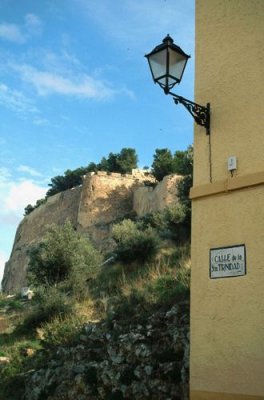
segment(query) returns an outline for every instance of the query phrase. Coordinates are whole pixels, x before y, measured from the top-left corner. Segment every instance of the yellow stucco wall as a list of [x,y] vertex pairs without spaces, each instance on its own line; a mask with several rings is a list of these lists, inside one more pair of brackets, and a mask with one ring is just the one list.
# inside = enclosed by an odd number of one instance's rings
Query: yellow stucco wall
[[[264,105],[263,98],[264,74],[264,0],[196,0],[196,101],[201,104],[212,103],[211,137],[206,136],[204,128],[196,126],[194,145],[194,186],[191,193],[193,200],[192,233],[191,323],[190,391],[192,400],[241,399],[245,400],[264,399],[264,217]],[[215,279],[209,278],[209,253],[211,248],[232,246],[245,243],[246,249],[247,272],[245,276]],[[227,160],[229,156],[237,156],[237,168],[232,178],[227,169]],[[211,183],[210,180],[210,156],[211,158]]]
[[[264,158],[263,154],[264,128],[263,97],[264,41],[264,0],[196,0],[196,7],[196,101],[201,104],[211,103],[212,113],[211,127],[212,157],[212,177],[214,182],[228,175],[226,164],[228,156],[236,155],[238,159],[238,174],[255,172],[263,169]],[[196,128],[195,143],[195,185],[209,182],[208,147],[208,138],[204,138],[204,127]]]

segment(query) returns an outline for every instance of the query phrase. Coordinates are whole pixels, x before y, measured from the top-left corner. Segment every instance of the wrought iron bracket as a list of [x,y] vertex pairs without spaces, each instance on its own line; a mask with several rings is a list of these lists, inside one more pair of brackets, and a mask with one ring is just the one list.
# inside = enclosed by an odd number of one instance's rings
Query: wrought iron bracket
[[183,105],[193,117],[196,123],[206,128],[206,135],[210,135],[210,103],[206,103],[208,104],[206,106],[202,106],[185,98],[181,96],[179,96],[169,91],[168,91],[164,93],[169,94],[173,96],[173,101],[174,99],[175,104],[179,104],[179,103]]

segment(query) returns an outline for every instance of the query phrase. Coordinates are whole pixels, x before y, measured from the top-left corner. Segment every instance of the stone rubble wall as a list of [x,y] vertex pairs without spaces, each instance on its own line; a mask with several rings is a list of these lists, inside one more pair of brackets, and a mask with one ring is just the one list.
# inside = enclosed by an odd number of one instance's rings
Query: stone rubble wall
[[10,259],[6,264],[2,283],[2,287],[5,292],[11,292],[20,291],[21,287],[26,286],[26,272],[28,265],[28,251],[31,246],[41,240],[49,225],[53,223],[62,225],[68,218],[79,233],[90,238],[97,247],[104,251],[110,251],[113,247],[111,236],[111,231],[113,224],[136,213],[139,216],[162,209],[167,205],[177,202],[177,195],[176,182],[180,177],[173,175],[164,178],[154,189],[149,186],[145,186],[146,182],[150,185],[155,183],[155,178],[147,172],[136,169],[130,174],[107,173],[102,171],[95,173],[90,173],[83,177],[83,185],[57,194],[48,198],[47,202],[37,208],[23,219],[18,227]]
[[139,400],[153,399],[166,400],[188,400],[189,364],[189,302],[185,301],[165,310],[161,310],[145,316],[144,322],[134,319],[127,326],[114,319],[110,322],[88,322],[79,336],[79,341],[75,345],[56,348],[56,353],[50,352],[48,361],[41,368],[30,371],[27,375],[25,387],[25,400],[57,399],[80,400],[116,399]]

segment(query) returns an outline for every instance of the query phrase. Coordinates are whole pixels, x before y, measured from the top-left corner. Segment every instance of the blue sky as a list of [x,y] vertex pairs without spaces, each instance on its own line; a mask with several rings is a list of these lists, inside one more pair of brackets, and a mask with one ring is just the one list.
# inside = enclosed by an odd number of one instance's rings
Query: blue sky
[[194,76],[194,0],[22,0],[1,0],[0,5],[0,195],[1,199],[0,220],[0,278],[4,263],[9,257],[17,226],[22,218],[24,207],[45,195],[51,177],[62,174],[65,170],[85,166],[91,161],[98,162],[110,152],[118,152],[124,147],[132,147],[136,149],[139,159],[139,166],[150,166],[156,148],[168,148],[173,151],[186,149],[193,140],[193,120],[182,106],[175,106],[171,98],[165,96],[160,88],[153,83],[144,54],[148,53],[169,33],[187,54],[191,54],[181,85],[174,91],[193,100]]

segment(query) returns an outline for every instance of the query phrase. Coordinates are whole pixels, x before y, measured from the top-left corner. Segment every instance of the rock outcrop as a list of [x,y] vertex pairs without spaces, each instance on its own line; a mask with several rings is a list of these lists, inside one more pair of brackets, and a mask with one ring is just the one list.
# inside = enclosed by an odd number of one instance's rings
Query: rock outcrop
[[56,348],[56,353],[51,350],[47,360],[44,365],[26,374],[24,400],[58,399],[79,400],[117,399],[140,400],[152,399],[169,400],[188,400],[189,362],[189,301],[184,301],[167,310],[160,310],[148,315],[143,323],[134,319],[128,326],[122,326],[120,321],[114,320],[110,322],[88,323],[79,337],[78,344]]
[[150,186],[145,186],[146,182],[151,185],[156,181],[147,171],[134,170],[132,175],[127,174],[123,175],[114,173],[108,174],[104,172],[91,173],[83,177],[83,184],[78,187],[62,192],[48,198],[46,203],[41,205],[23,219],[18,227],[10,259],[6,264],[2,284],[3,291],[8,292],[19,291],[26,283],[25,278],[28,265],[28,249],[42,238],[49,225],[53,223],[62,225],[68,218],[77,231],[91,239],[97,247],[103,250],[109,250],[113,245],[111,238],[111,230],[114,223],[134,213],[140,216],[146,213],[159,210],[172,203],[177,201],[176,181],[181,178],[173,174],[167,177],[154,188]]

